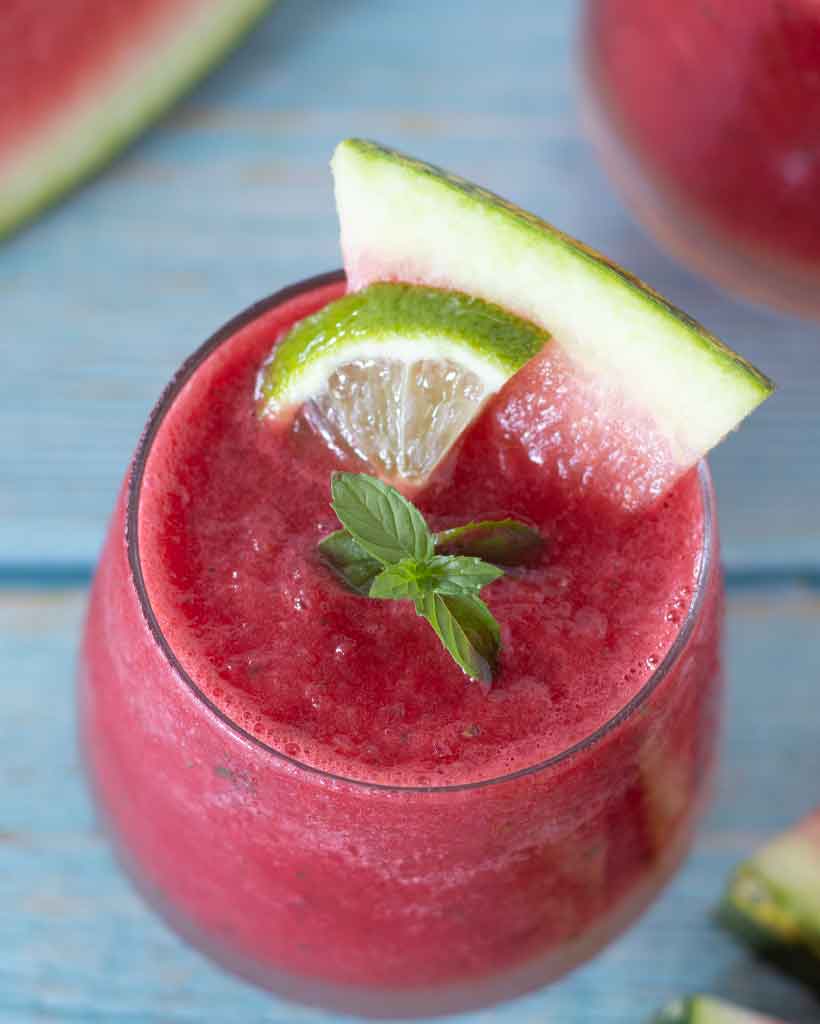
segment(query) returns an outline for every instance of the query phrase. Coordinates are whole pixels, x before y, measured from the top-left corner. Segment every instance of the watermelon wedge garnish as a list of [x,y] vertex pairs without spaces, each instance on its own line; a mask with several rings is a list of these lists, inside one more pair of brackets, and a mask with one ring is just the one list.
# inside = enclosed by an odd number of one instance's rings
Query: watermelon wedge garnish
[[773,839],[737,867],[728,885],[720,912],[721,921],[738,936],[779,966],[801,978],[820,992],[820,807],[796,825]]
[[773,1018],[761,1015],[710,996],[698,995],[676,1001],[668,1006],[663,1012],[654,1018],[652,1024],[780,1024]]
[[332,160],[344,262],[350,286],[355,291],[378,281],[399,281],[461,292],[493,303],[549,332],[553,340],[510,381],[496,414],[504,446],[519,445],[528,461],[555,472],[572,496],[591,493],[630,511],[651,504],[772,392],[772,382],[696,322],[624,270],[542,220],[478,186],[418,160],[372,142],[354,139],[340,143]]
[[0,23],[0,237],[7,234],[101,166],[161,114],[229,50],[270,4],[269,0],[5,0]]

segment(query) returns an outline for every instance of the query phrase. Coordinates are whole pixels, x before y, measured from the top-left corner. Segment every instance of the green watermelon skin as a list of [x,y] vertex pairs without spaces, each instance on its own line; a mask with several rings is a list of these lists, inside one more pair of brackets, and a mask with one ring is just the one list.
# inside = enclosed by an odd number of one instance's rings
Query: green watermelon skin
[[38,0],[6,0],[0,25],[0,45],[4,58],[0,65],[0,238],[8,235],[111,160],[214,66],[271,6],[271,0],[130,0],[62,0],[50,6]]
[[696,995],[684,999],[680,999],[669,1005],[653,1019],[652,1024],[782,1024],[773,1018],[765,1017],[706,995]]
[[795,826],[775,838],[738,866],[729,881],[718,915],[720,922],[760,954],[820,992],[820,807]]

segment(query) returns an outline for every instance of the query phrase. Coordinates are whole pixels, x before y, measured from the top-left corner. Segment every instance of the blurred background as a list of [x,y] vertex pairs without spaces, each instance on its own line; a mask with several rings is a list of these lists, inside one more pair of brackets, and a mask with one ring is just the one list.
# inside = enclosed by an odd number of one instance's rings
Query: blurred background
[[691,313],[776,380],[780,390],[713,458],[730,591],[730,710],[724,774],[717,804],[689,866],[645,920],[599,959],[550,991],[469,1019],[485,1021],[638,1022],[678,992],[707,988],[799,1023],[820,1019],[817,1001],[748,957],[715,929],[709,915],[730,866],[762,839],[820,802],[817,700],[820,560],[820,333],[817,325],[734,300],[667,257],[632,219],[598,163],[579,116],[575,38],[579,6],[569,0],[519,0],[501,7],[486,0],[280,0],[222,66],[92,182],[0,245],[0,848],[0,1021],[319,1021],[323,1015],[277,1003],[220,974],[156,923],[116,872],[85,797],[72,737],[72,667],[85,596],[112,502],[149,410],[180,361],[231,315],[283,285],[341,264],[328,160],[337,141],[352,134],[374,137],[482,183],[605,252]]

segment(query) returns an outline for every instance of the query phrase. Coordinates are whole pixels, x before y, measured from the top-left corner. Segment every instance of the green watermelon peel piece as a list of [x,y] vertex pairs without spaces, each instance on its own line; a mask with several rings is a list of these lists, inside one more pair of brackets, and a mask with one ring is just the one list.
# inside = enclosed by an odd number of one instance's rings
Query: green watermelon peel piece
[[652,1024],[781,1024],[772,1018],[760,1015],[706,995],[695,995],[676,1000],[653,1018]]
[[728,929],[764,957],[820,992],[820,808],[795,826],[775,838],[738,866],[729,881],[717,919]]

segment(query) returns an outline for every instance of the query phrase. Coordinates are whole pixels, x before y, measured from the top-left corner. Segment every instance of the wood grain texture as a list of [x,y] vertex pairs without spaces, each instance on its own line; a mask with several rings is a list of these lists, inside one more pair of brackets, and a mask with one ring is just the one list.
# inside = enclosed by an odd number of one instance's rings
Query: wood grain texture
[[[73,658],[85,599],[84,591],[5,591],[0,594],[0,1016],[2,1024],[28,1024],[35,1021],[116,1024],[268,1024],[329,1023],[336,1018],[274,1000],[224,975],[169,934],[141,904],[114,865],[105,842],[95,826],[74,746],[72,695]],[[680,991],[708,990],[799,1024],[820,1020],[820,1003],[806,991],[758,963],[715,927],[709,916],[731,867],[769,834],[784,827],[820,801],[820,757],[816,714],[800,713],[815,706],[820,668],[820,598],[809,591],[787,590],[764,595],[754,591],[736,593],[730,601],[729,634],[730,696],[725,754],[717,800],[687,866],[644,919],[601,957],[553,988],[495,1009],[454,1020],[472,1024],[636,1024]]]
[[512,198],[611,254],[695,314],[778,380],[781,392],[714,456],[728,564],[737,569],[820,570],[820,415],[817,395],[820,333],[817,328],[732,302],[678,268],[646,239],[621,208],[584,139],[576,110],[571,40],[576,6],[571,0],[518,0],[502,10],[491,0],[419,0],[411,5],[401,0],[283,0],[250,40],[174,114],[89,187],[0,249],[0,527],[0,565],[89,565],[96,554],[113,496],[151,404],[180,360],[231,314],[287,282],[339,264],[328,158],[337,139],[354,133],[373,136],[458,170]]

